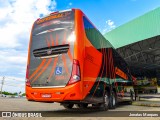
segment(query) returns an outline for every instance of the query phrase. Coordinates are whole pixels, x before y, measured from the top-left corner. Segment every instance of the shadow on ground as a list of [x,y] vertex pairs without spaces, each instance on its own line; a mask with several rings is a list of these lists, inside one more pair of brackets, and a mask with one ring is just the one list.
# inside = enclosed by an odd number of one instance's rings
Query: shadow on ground
[[[53,116],[58,117],[108,117],[106,116],[110,117],[123,116],[124,116],[124,111],[110,111],[110,109],[107,111],[102,110],[102,108],[94,107],[90,107],[89,105],[89,107],[85,109],[77,108],[67,109],[63,109],[51,111],[47,111],[43,112],[43,116],[51,117],[55,117]],[[128,105],[128,103],[126,102],[122,103],[121,103],[117,105],[117,109],[119,107],[122,107]],[[127,116],[129,113],[129,111],[127,111]]]

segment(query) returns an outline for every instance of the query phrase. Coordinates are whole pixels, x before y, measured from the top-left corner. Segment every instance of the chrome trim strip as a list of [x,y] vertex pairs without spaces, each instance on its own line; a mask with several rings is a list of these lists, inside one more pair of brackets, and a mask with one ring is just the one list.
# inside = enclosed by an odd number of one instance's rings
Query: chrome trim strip
[[61,88],[66,86],[46,86],[44,87],[31,87],[34,88]]

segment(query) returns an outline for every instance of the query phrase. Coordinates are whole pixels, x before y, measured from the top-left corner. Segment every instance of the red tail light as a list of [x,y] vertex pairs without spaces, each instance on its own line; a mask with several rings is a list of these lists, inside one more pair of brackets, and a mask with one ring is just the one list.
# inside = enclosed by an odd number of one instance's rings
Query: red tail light
[[79,81],[80,81],[81,77],[80,76],[80,70],[79,61],[77,60],[73,60],[72,72],[71,77],[68,83],[68,85],[75,83]]
[[26,86],[30,86],[28,87],[32,86],[30,85],[29,76],[29,65],[27,65],[26,76]]

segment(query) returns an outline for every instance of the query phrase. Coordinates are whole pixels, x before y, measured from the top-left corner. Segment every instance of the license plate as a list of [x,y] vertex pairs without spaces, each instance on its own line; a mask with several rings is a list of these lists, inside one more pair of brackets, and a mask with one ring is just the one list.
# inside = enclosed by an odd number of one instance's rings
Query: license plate
[[51,94],[42,94],[41,97],[44,98],[51,98]]

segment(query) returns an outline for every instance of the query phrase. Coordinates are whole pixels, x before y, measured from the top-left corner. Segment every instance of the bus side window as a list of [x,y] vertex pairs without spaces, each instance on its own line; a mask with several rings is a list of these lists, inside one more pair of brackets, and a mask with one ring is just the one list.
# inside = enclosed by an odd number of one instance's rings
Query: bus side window
[[[101,34],[91,23],[85,16],[83,16],[83,20],[85,31],[86,36],[91,43],[96,49],[105,48],[112,48],[113,47],[108,40],[105,39],[103,35],[101,35]],[[103,45],[102,43],[103,41]]]
[[127,76],[129,81],[132,81],[131,75],[128,64],[127,64],[123,58],[121,58],[121,57],[117,52],[115,49],[113,52],[114,59],[115,57],[114,62],[115,66],[122,70]]

